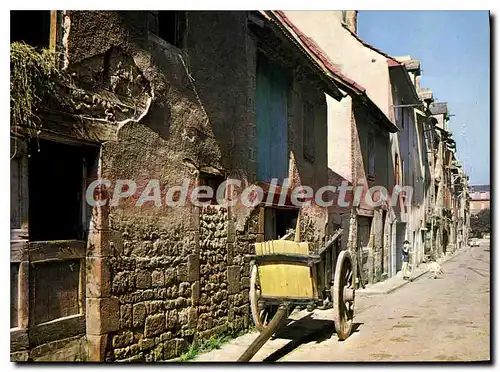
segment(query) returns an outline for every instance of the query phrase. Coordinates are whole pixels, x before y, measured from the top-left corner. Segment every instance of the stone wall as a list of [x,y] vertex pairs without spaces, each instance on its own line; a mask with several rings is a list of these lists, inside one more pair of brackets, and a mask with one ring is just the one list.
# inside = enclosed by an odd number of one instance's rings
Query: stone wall
[[253,249],[250,243],[255,241],[255,237],[249,236],[248,230],[236,235],[234,220],[230,218],[228,209],[221,206],[210,206],[203,208],[200,217],[200,272],[201,276],[199,284],[200,289],[198,330],[200,338],[205,339],[215,334],[238,331],[247,328],[249,324],[248,292],[249,286],[249,267],[243,260],[243,255],[251,253]]
[[239,331],[249,327],[250,321],[248,301],[249,277],[249,266],[243,262],[243,255],[252,252],[256,236],[247,231],[236,232],[227,208],[220,206],[207,206],[199,210],[199,239],[195,231],[188,235],[179,228],[161,229],[152,222],[146,225],[142,221],[131,219],[112,220],[113,227],[119,227],[123,249],[120,253],[110,259],[111,295],[119,299],[119,331],[110,333],[106,360],[121,361],[155,361],[173,358],[183,353],[194,340],[198,341],[229,332]]
[[200,266],[196,245],[196,233],[189,233],[178,226],[163,229],[152,221],[145,223],[140,219],[117,219],[112,221],[112,225],[121,235],[121,244],[124,249],[109,260],[110,276],[112,280],[111,295],[119,299],[119,330],[110,334],[106,360],[139,361],[154,361],[172,358],[187,350],[197,327],[197,307]]

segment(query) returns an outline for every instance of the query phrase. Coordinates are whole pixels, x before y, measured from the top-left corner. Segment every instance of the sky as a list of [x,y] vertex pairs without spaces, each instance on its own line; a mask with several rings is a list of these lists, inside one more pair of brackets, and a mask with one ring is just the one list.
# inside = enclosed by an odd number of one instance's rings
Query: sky
[[466,173],[470,176],[469,184],[490,184],[490,40],[489,13],[485,11],[360,11],[358,15],[358,34],[362,39],[392,56],[410,56],[421,61],[421,87],[432,89],[435,101],[448,102],[448,110],[452,116],[448,122],[457,146],[457,158],[464,164]]

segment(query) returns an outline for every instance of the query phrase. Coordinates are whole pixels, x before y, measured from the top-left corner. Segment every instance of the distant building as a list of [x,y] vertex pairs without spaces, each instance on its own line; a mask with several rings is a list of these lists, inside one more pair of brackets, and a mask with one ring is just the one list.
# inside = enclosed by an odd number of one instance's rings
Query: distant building
[[490,185],[472,185],[469,190],[470,200],[470,206],[471,214],[478,214],[481,210],[490,208]]

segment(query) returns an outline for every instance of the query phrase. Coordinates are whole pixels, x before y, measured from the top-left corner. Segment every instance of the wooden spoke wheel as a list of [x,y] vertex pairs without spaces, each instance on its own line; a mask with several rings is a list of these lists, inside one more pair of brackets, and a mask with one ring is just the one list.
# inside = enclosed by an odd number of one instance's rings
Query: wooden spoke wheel
[[271,305],[267,305],[262,308],[259,308],[259,303],[261,292],[259,280],[258,275],[258,270],[256,265],[252,265],[251,272],[251,278],[249,294],[249,298],[252,318],[255,325],[258,331],[266,329],[272,319],[278,310],[278,306]]
[[354,315],[355,285],[353,262],[349,251],[342,251],[338,258],[335,271],[334,284],[332,288],[332,294],[333,302],[335,327],[339,340],[344,340],[348,338],[351,332]]

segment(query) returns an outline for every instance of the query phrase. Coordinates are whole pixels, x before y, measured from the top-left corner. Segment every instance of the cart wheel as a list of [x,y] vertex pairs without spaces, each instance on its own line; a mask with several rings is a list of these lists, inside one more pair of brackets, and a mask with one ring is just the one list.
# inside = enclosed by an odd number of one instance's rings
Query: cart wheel
[[349,251],[342,251],[338,257],[335,274],[334,284],[332,288],[332,294],[333,302],[335,327],[339,340],[344,340],[348,338],[351,332],[354,315],[354,311],[355,289],[354,290],[355,281],[351,256]]
[[264,309],[259,309],[258,303],[260,298],[260,285],[258,277],[258,270],[256,265],[252,265],[251,272],[251,278],[249,294],[249,298],[252,318],[255,325],[258,331],[264,330],[268,325],[271,320],[278,310],[278,306],[268,305],[263,308]]

